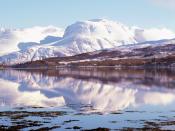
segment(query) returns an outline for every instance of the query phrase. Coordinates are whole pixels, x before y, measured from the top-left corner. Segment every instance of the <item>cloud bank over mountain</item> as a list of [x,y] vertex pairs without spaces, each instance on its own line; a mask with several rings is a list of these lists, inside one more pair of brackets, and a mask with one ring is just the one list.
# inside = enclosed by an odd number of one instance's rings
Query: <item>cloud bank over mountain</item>
[[172,30],[165,28],[155,28],[145,29],[141,29],[137,28],[139,29],[135,29],[135,37],[138,43],[139,42],[152,41],[164,39],[170,39],[175,38],[175,34]]
[[52,26],[43,27],[37,26],[36,27],[21,29],[10,29],[0,28],[0,55],[5,54],[12,52],[17,51],[19,50],[19,46],[18,48],[19,43],[24,42],[36,42],[38,43],[46,37],[49,36],[53,36],[62,37],[64,31],[63,30],[63,29]]

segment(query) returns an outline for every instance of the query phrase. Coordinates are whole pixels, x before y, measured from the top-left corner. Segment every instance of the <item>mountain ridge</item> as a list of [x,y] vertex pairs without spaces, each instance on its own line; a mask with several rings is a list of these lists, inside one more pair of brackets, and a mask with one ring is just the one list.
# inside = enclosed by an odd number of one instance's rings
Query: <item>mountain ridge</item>
[[171,40],[163,41],[163,43],[158,43],[153,46],[149,43],[141,45],[131,45],[128,47],[123,47],[123,46],[111,49],[104,50],[84,53],[72,56],[62,57],[57,57],[49,58],[41,60],[33,61],[21,64],[14,65],[13,67],[16,68],[45,68],[74,67],[78,67],[82,66],[85,67],[89,66],[93,67],[100,66],[105,66],[112,67],[110,66],[117,67],[150,67],[174,67],[175,65],[175,40],[173,39]]

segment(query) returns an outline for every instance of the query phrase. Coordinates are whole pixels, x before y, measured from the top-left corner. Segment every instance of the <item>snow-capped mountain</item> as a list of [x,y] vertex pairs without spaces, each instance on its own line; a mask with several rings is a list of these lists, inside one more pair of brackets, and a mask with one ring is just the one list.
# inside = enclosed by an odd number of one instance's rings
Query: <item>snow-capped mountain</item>
[[[14,64],[23,63],[29,61],[33,61],[51,57],[57,57],[70,56],[83,53],[96,51],[99,50],[113,48],[124,45],[129,45],[147,41],[152,40],[157,40],[175,38],[175,34],[171,31],[167,29],[143,29],[136,27],[129,27],[121,23],[108,20],[104,19],[96,19],[92,20],[77,22],[67,27],[62,38],[58,38],[52,37],[55,39],[50,38],[53,41],[45,40],[43,45],[42,41],[39,43],[17,44],[14,46],[18,46],[19,51],[7,54],[0,57],[0,63],[7,64]],[[52,28],[52,29],[48,28],[38,34],[42,34],[44,32],[48,32],[42,37],[36,37],[41,40],[41,38],[46,37],[48,34],[52,36],[58,36],[59,29]],[[12,40],[7,37],[6,41]],[[54,35],[47,33],[51,31]],[[39,33],[35,32],[34,36]],[[30,35],[28,35],[27,38],[30,38]],[[16,51],[18,49],[12,48]],[[25,35],[23,39],[27,36]],[[20,36],[23,36],[21,33]],[[22,32],[25,34],[27,33]]]

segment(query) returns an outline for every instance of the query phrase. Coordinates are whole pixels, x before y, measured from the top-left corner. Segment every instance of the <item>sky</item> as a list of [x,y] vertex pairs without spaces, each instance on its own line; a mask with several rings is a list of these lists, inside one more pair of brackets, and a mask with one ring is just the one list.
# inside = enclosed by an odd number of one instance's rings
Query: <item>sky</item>
[[79,21],[100,18],[104,18],[116,21],[118,21],[130,26],[137,26],[146,28],[159,27],[165,27],[171,29],[175,32],[175,0],[0,0],[0,27],[11,28],[22,28],[36,26],[43,26],[52,25],[64,28],[69,25],[77,21]]

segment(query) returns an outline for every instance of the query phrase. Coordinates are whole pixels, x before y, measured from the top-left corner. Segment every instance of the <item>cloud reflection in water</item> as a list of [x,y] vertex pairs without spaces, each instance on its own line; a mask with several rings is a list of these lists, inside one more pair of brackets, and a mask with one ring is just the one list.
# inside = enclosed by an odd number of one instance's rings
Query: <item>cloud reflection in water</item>
[[[77,111],[81,111],[85,113],[98,112],[107,113],[109,112],[123,110],[130,107],[136,107],[142,105],[163,105],[165,106],[174,102],[175,100],[175,90],[173,87],[175,82],[174,79],[174,72],[165,70],[156,71],[154,70],[118,70],[88,69],[84,69],[80,70],[76,69],[63,69],[59,70],[32,70],[28,71],[6,70],[0,70],[0,100],[1,106],[37,106],[48,107],[53,106],[57,107],[67,105],[65,106],[70,106]],[[89,106],[89,108],[82,108],[84,106]]]

